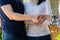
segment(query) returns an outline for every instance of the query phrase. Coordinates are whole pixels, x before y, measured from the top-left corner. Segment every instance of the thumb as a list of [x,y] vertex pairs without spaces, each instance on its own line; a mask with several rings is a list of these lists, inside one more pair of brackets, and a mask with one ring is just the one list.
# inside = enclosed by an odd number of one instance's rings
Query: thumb
[[35,21],[37,24],[38,21],[34,19],[32,19],[34,23]]

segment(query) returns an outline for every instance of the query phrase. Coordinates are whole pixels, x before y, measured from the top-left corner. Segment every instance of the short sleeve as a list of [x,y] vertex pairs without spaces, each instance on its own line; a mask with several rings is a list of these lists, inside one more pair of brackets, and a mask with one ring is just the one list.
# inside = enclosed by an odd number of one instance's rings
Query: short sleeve
[[11,3],[10,2],[9,0],[8,0],[0,0],[0,6],[6,5]]
[[52,11],[50,2],[48,1],[50,0],[46,0],[45,7],[46,5],[46,12],[48,15],[52,15]]

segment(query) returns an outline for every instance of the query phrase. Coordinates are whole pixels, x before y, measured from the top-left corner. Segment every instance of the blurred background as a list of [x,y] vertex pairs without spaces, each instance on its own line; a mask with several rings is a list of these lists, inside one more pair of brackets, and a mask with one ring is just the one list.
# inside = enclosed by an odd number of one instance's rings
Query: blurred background
[[[54,23],[50,25],[49,26],[51,34],[52,40],[60,40],[60,26],[55,23]],[[53,14],[60,15],[60,0],[49,0],[50,4],[51,4],[52,12]],[[2,37],[1,34],[2,36],[2,31],[1,20],[1,16],[0,18],[0,40],[2,40],[2,39],[1,36]]]

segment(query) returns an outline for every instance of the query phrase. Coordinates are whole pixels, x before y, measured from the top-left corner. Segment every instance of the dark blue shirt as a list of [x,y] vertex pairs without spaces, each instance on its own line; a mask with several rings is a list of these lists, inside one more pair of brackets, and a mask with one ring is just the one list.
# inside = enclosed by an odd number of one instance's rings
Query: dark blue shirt
[[[0,14],[2,18],[2,23],[3,31],[5,32],[14,34],[22,36],[23,35],[25,35],[25,26],[24,21],[20,21],[10,20],[4,13],[1,9],[1,7],[0,10]],[[24,7],[22,2],[18,0],[0,0],[0,7],[2,6],[9,4],[12,6],[14,12],[24,14]]]

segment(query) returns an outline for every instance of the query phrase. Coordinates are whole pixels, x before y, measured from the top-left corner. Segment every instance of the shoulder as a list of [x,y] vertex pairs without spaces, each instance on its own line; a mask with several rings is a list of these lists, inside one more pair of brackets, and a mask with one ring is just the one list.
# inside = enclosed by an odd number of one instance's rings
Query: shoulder
[[51,2],[48,0],[44,1],[39,5],[49,4]]
[[6,5],[11,3],[10,2],[9,0],[8,0],[0,0],[0,6]]
[[39,3],[39,7],[43,7],[42,8],[45,6],[46,2],[47,1],[43,1],[40,5]]
[[42,6],[46,6],[50,5],[50,1],[49,0],[45,0],[47,1],[44,1],[40,4],[38,5]]

